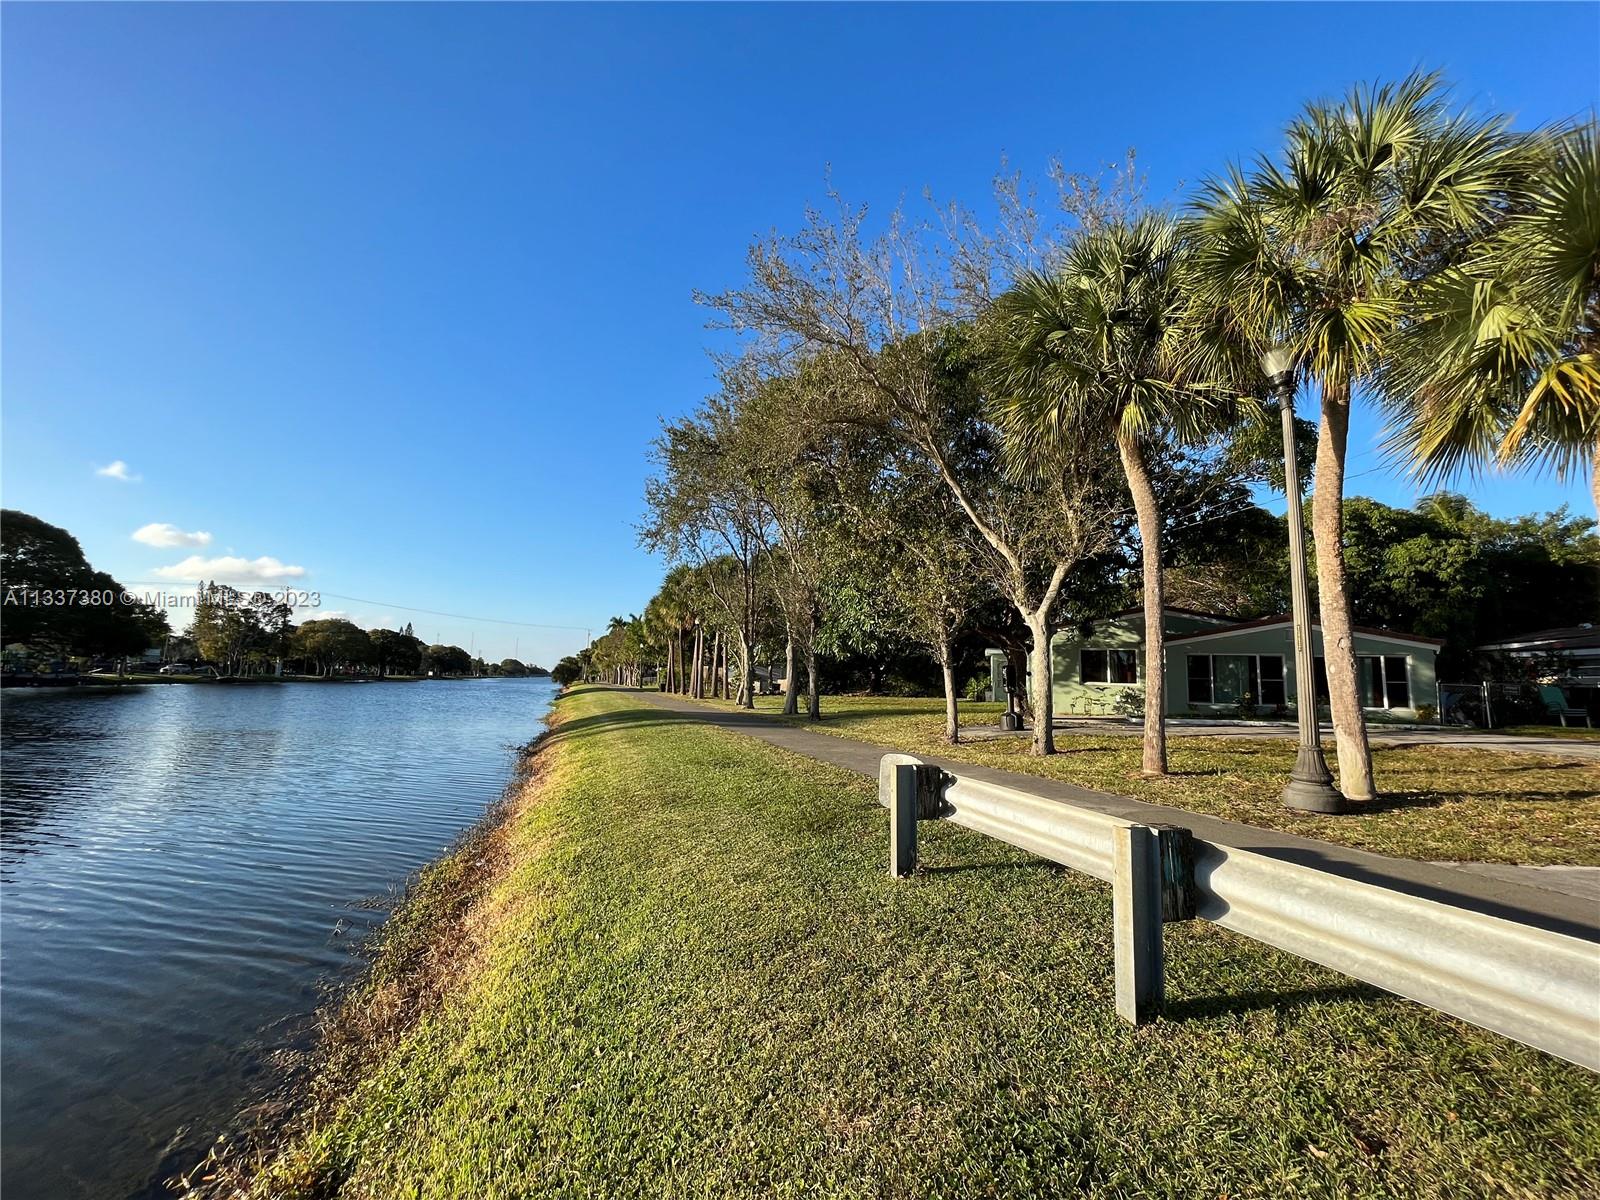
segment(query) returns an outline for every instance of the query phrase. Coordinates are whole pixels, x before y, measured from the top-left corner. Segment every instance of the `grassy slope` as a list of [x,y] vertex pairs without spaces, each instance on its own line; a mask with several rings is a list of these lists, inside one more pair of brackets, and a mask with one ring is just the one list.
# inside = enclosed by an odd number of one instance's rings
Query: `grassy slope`
[[[949,746],[943,742],[943,701],[912,698],[826,697],[817,731],[1034,775],[1401,857],[1435,861],[1467,861],[1600,866],[1600,766],[1570,763],[1535,755],[1434,747],[1374,748],[1375,771],[1383,796],[1353,813],[1332,817],[1294,812],[1283,807],[1278,797],[1295,758],[1292,739],[1183,737],[1169,738],[1170,778],[1152,781],[1140,777],[1140,739],[1126,735],[1058,734],[1059,755],[1045,760],[1028,756],[1026,739],[1014,738]],[[994,725],[1001,708],[995,704],[962,704],[963,720]],[[758,708],[777,716],[782,697],[760,697]],[[1328,764],[1337,770],[1330,741]]]
[[724,732],[681,724],[625,695],[583,689],[561,700],[541,784],[510,816],[511,863],[468,922],[484,944],[475,972],[385,1054],[337,1109],[257,1183],[264,1192],[394,1197],[573,1195],[819,1196],[1134,1195],[1195,1196],[1576,1195],[1600,1167],[1600,1083],[1592,1075],[1201,923],[1168,932],[1171,1019],[1136,1030],[1112,1016],[1108,888],[952,826],[925,831],[926,874],[904,883],[886,877],[886,823],[869,782]]

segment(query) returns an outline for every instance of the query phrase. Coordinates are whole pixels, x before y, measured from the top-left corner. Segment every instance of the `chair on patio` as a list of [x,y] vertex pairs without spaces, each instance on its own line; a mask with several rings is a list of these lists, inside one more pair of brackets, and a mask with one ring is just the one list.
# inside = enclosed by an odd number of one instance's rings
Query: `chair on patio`
[[1586,709],[1572,707],[1565,693],[1560,687],[1552,685],[1540,686],[1540,695],[1549,713],[1558,717],[1563,728],[1568,725],[1568,718],[1581,719],[1585,727],[1593,728],[1592,722]]

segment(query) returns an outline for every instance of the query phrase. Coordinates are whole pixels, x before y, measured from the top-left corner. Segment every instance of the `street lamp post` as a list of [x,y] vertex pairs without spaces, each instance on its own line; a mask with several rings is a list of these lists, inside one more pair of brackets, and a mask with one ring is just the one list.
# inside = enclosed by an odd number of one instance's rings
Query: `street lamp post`
[[1278,347],[1262,353],[1260,362],[1279,407],[1281,414],[1290,555],[1290,575],[1296,667],[1299,744],[1295,765],[1280,798],[1285,806],[1297,810],[1324,813],[1345,812],[1346,800],[1334,785],[1322,751],[1316,699],[1315,648],[1312,632],[1302,513],[1295,440],[1294,411],[1295,370],[1288,350]]

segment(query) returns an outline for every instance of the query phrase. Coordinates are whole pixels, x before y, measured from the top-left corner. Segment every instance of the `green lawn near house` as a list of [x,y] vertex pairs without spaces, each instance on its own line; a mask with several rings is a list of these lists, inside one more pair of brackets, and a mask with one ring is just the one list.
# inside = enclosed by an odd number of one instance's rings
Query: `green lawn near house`
[[[1300,813],[1284,808],[1278,798],[1296,755],[1292,738],[1169,737],[1170,778],[1151,780],[1140,776],[1140,738],[1128,735],[1057,732],[1058,755],[1042,759],[1027,754],[1027,738],[945,744],[943,699],[824,696],[822,722],[790,718],[820,732],[870,741],[909,753],[933,755],[1070,782],[1077,785],[1401,857],[1433,861],[1600,865],[1600,765],[1565,762],[1537,755],[1432,746],[1373,748],[1380,800],[1338,817]],[[964,722],[995,725],[1001,705],[962,703]],[[782,697],[758,697],[758,710],[778,716]],[[1327,744],[1329,768],[1338,770],[1331,740]]]
[[1600,728],[1590,728],[1582,726],[1569,726],[1525,725],[1511,727],[1497,731],[1518,736],[1541,737],[1556,739],[1591,740],[1600,740]]
[[715,728],[688,723],[627,693],[581,688],[562,697],[534,774],[494,833],[431,870],[389,927],[372,976],[332,1026],[344,1059],[300,1105],[301,1133],[254,1178],[255,1194],[315,1197],[809,1197],[1150,1196],[1196,1197],[1579,1196],[1600,1169],[1600,1080],[1587,1072],[1200,922],[1168,927],[1168,1018],[1137,1029],[1114,1017],[1108,887],[951,825],[923,833],[924,873],[903,882],[886,876],[886,818],[870,781]]

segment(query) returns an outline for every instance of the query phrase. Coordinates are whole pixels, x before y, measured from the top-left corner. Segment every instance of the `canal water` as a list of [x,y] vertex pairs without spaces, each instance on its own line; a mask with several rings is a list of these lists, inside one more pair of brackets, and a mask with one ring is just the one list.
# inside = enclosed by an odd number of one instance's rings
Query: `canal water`
[[265,1087],[272,1051],[305,1043],[315,1007],[360,968],[353,946],[383,918],[409,874],[436,857],[498,798],[513,774],[516,748],[535,738],[556,689],[547,680],[486,679],[408,683],[147,686],[117,692],[8,690],[4,697],[0,801],[0,1192],[9,1200],[160,1196],[164,1178],[192,1165],[234,1114]]

